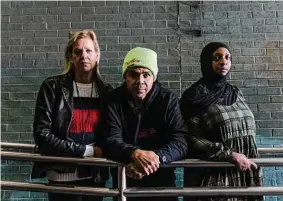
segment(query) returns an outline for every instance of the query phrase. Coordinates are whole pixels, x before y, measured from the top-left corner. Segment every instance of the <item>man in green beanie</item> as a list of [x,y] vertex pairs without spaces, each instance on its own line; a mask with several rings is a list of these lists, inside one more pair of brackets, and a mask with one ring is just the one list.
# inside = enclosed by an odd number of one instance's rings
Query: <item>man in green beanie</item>
[[[187,130],[179,106],[179,101],[176,95],[167,89],[163,88],[157,80],[158,69],[157,62],[157,54],[152,50],[146,48],[136,47],[128,52],[124,60],[122,72],[125,82],[119,87],[109,93],[106,98],[106,104],[103,113],[105,119],[104,124],[104,131],[106,136],[105,155],[110,159],[127,164],[126,170],[127,176],[127,186],[132,187],[175,187],[175,179],[174,168],[159,168],[171,162],[184,159],[188,149],[186,140]],[[128,200],[136,200],[140,201],[147,200],[164,200],[164,197],[156,198],[150,198],[128,198]],[[112,171],[113,181],[113,186],[117,188],[117,172]],[[177,197],[167,197],[166,201],[178,201]]]

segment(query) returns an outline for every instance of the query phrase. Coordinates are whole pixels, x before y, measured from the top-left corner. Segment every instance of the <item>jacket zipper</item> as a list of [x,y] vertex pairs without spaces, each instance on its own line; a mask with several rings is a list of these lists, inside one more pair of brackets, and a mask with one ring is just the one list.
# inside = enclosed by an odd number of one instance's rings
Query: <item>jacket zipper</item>
[[[71,106],[69,102],[68,102],[66,98],[66,94],[64,93],[64,89],[63,92],[65,101],[69,108],[70,114],[71,112],[71,117],[69,122],[68,125],[66,132],[66,138],[70,137],[69,136],[69,131],[73,117],[73,105]],[[63,87],[62,88],[63,90]]]
[[139,132],[141,119],[142,115],[141,113],[138,113],[138,121],[135,133],[134,140],[134,145],[138,144],[137,143],[137,140]]
[[72,111],[71,113],[71,118],[68,124],[68,127],[66,132],[66,136],[68,139],[69,135],[69,131],[70,127],[73,117]]

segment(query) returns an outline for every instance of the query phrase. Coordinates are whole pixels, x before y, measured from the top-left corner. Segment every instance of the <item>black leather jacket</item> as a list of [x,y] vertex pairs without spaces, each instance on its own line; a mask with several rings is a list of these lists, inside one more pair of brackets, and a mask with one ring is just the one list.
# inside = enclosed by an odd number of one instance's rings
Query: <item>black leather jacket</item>
[[[35,112],[33,128],[33,133],[36,146],[36,152],[46,155],[64,156],[71,157],[83,157],[86,147],[86,146],[75,142],[68,137],[68,131],[72,117],[73,105],[73,87],[74,73],[70,72],[66,74],[50,77],[43,81],[38,94]],[[77,165],[64,164],[45,162],[35,162],[33,168],[31,178],[35,178],[44,177],[47,170],[56,170],[62,172],[74,172],[77,166]],[[102,146],[103,140],[99,135],[95,143]],[[97,175],[99,171],[106,168],[92,168],[90,169],[94,170],[93,174]],[[104,179],[108,179],[108,174],[104,174],[103,176],[101,175]],[[112,87],[109,86],[105,86],[105,92]],[[100,99],[102,99],[101,94],[100,92]]]

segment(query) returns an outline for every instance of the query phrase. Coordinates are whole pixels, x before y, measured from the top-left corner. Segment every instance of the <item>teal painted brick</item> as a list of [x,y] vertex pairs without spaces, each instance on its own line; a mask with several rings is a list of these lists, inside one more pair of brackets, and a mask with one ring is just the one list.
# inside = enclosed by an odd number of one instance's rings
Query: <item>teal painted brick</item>
[[34,199],[39,198],[43,199],[41,198],[47,198],[47,193],[35,192],[30,192],[30,197],[34,198]]
[[[1,124],[1,132],[6,132],[7,130],[8,125]],[[3,116],[3,112],[1,111],[2,116]],[[5,115],[4,114],[4,116],[5,116]]]
[[279,129],[273,129],[273,136],[276,136],[274,137],[279,136],[283,136],[283,129],[281,128]]
[[[8,165],[10,166],[1,166],[1,171],[8,173],[11,172],[16,173],[20,173],[20,167],[17,165],[11,166],[13,165]],[[27,173],[26,171],[25,173]]]
[[[22,74],[22,73],[21,69],[7,68],[1,68],[2,77],[3,76],[21,76]],[[1,58],[5,57],[2,53],[2,55],[3,57]]]
[[175,181],[175,185],[178,187],[183,187],[183,181]]
[[[7,160],[1,160],[1,168],[2,166],[7,164]],[[1,173],[3,173],[2,171]]]
[[[6,85],[2,84],[1,89],[2,92],[20,92],[18,91],[25,92],[30,92],[32,91],[37,92],[39,90],[39,86],[33,85]],[[2,104],[3,109],[4,108]]]
[[106,183],[106,187],[108,188],[112,188],[112,179],[108,180]]
[[25,143],[35,143],[33,141],[33,137],[32,132],[25,131],[27,132],[21,132],[19,138],[20,142],[24,143],[25,140]]
[[264,200],[267,201],[278,201],[277,198],[277,196],[265,196]]
[[264,185],[269,186],[277,186],[276,180],[276,176],[275,172],[268,171],[264,171],[263,175]]
[[33,110],[34,112],[34,109],[32,108],[9,108],[8,112],[9,116],[30,116],[34,114]]
[[2,132],[1,133],[1,141],[4,142],[18,142],[19,140],[19,138],[20,134],[18,133],[12,132],[14,133]]
[[73,7],[79,7],[83,4],[82,3],[81,1],[58,1],[58,6],[61,7],[70,7],[68,6]]
[[8,93],[1,93],[1,100],[9,100],[10,98],[10,94]]
[[1,201],[3,199],[10,198],[13,191],[5,191],[1,192]]
[[24,117],[19,117],[11,116],[7,118],[2,121],[5,125],[6,123],[9,124],[14,124],[16,122],[18,124],[28,124],[32,122],[34,118],[33,116],[27,116],[23,118]]
[[183,181],[183,173],[179,173],[175,174],[176,176],[176,181],[181,182]]
[[13,68],[18,68],[18,72],[19,70],[19,68],[33,68],[34,66],[34,64],[35,62],[31,60],[25,60],[27,61],[19,60],[14,60],[10,61],[10,67]]
[[276,171],[276,180],[277,186],[282,186],[283,184],[283,168],[281,169],[276,169],[279,171]]
[[22,173],[30,173],[32,169],[32,166],[28,165],[22,166],[24,165],[20,166],[19,167],[19,172]]
[[273,133],[272,135],[272,130],[267,128],[262,128],[264,129],[257,129],[257,135],[259,136],[266,137],[270,137],[274,135]]
[[256,138],[256,142],[257,144],[261,144],[261,138],[263,137],[259,136],[256,136],[255,140]]
[[4,179],[2,180],[11,181],[18,181],[20,182],[29,181],[30,175],[30,173],[26,173],[22,174],[18,173],[19,174],[14,173],[14,172],[9,174],[9,172],[6,172],[5,176],[4,174]]
[[283,143],[283,137],[263,137],[265,138],[261,138],[261,144],[270,145],[282,145]]
[[17,100],[35,100],[36,97],[34,92],[32,93],[10,93],[10,99]]
[[14,192],[12,193],[10,199],[19,198],[30,198],[30,192],[22,191],[17,192],[16,193]]
[[7,160],[7,164],[10,165],[29,165],[33,164],[33,162],[21,161],[11,160]]

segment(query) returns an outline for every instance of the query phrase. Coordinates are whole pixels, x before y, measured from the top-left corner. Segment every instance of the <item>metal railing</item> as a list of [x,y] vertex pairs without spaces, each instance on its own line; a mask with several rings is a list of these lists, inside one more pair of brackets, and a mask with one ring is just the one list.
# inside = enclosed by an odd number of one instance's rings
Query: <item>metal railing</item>
[[[30,150],[34,150],[35,146],[34,144],[15,143],[1,142],[1,148],[16,149]],[[283,146],[281,147],[274,147],[262,148],[258,148],[259,153],[283,153]]]
[[[115,167],[118,166],[118,189],[102,188],[96,188],[73,186],[69,187],[65,186],[57,186],[49,184],[44,184],[21,182],[1,181],[1,188],[5,190],[32,191],[41,192],[52,192],[57,193],[62,192],[70,194],[78,194],[102,196],[118,196],[120,201],[126,201],[127,197],[158,197],[162,196],[166,197],[175,196],[229,196],[258,195],[283,195],[283,187],[245,187],[225,188],[221,187],[205,188],[201,187],[191,188],[184,187],[184,188],[177,187],[171,188],[158,187],[154,188],[127,188],[126,181],[125,169],[124,165],[113,161],[101,158],[77,158],[65,157],[45,156],[38,154],[21,152],[1,151],[1,155],[2,159],[11,160],[36,161],[48,161],[64,163],[71,163],[88,165],[105,166]],[[233,164],[226,162],[203,161],[198,159],[185,159],[187,160],[178,161],[171,163],[165,167],[227,167],[234,166]],[[283,158],[257,158],[255,159],[250,159],[260,166],[283,166]],[[1,148],[14,149],[22,149],[33,150],[34,145],[10,143],[1,143]],[[283,153],[283,148],[261,148],[261,153]]]
[[57,193],[68,192],[68,194],[75,194],[88,195],[109,196],[116,196],[120,195],[118,190],[103,188],[98,188],[84,187],[78,186],[72,187],[74,186],[57,186],[46,184],[29,183],[25,182],[17,182],[5,181],[1,181],[1,185],[2,189],[7,190],[29,191],[42,192],[48,192]]
[[1,142],[1,148],[4,149],[2,148],[11,149],[19,149],[28,150],[30,151],[34,150],[35,146],[34,144],[27,144],[19,143],[15,143]]

